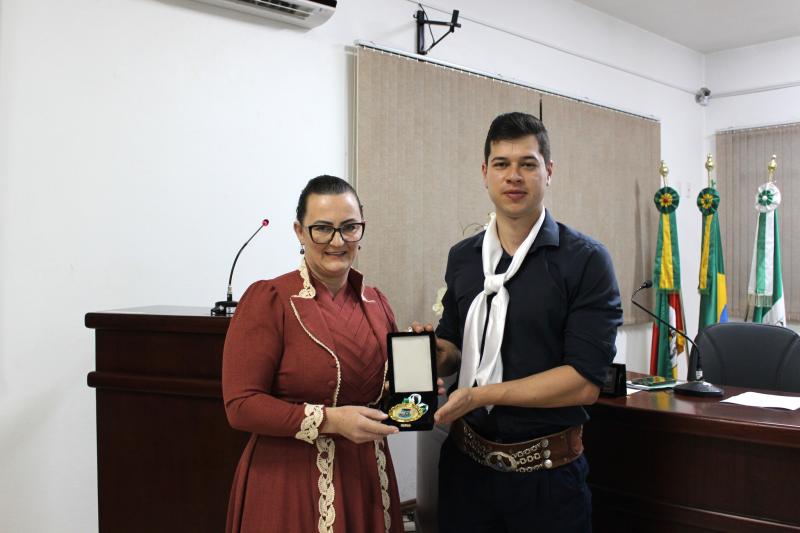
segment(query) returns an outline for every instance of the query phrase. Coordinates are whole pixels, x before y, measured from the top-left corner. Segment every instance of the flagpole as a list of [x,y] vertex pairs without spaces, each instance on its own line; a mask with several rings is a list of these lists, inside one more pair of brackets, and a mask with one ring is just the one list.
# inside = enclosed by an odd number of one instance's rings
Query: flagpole
[[707,179],[709,188],[716,188],[716,185],[715,181],[712,177],[712,171],[715,167],[711,153],[708,153],[706,158],[705,167],[707,171]]
[[781,202],[781,194],[775,182],[775,172],[777,168],[777,157],[774,153],[767,166],[769,176],[768,182],[758,188],[755,207],[758,214],[753,257],[751,262],[750,277],[748,284],[748,314],[752,310],[752,321],[785,327],[786,321],[780,255],[780,245],[777,210]]
[[770,183],[774,183],[774,174],[777,167],[777,159],[776,154],[773,154],[771,159],[768,165],[769,181]]
[[663,321],[680,330],[684,329],[684,315],[680,287],[681,277],[678,235],[675,213],[680,201],[680,194],[668,185],[669,169],[665,161],[661,159],[659,167],[660,180],[662,184],[654,196],[654,202],[659,214],[658,238],[654,263],[653,276],[656,289],[655,310],[660,320],[653,323],[653,331],[651,343],[650,374],[672,378],[677,378],[677,360],[680,355],[685,353],[685,342],[683,337],[672,335],[669,329],[659,325],[659,321]]

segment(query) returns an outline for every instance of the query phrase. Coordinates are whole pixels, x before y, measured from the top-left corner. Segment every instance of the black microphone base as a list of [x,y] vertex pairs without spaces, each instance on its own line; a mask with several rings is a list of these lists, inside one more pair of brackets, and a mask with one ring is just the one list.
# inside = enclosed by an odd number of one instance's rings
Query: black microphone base
[[701,397],[718,397],[723,396],[724,390],[710,383],[703,381],[691,381],[674,386],[673,391],[677,394]]
[[238,302],[231,300],[227,300],[223,301],[217,301],[211,311],[211,316],[230,316],[234,314]]

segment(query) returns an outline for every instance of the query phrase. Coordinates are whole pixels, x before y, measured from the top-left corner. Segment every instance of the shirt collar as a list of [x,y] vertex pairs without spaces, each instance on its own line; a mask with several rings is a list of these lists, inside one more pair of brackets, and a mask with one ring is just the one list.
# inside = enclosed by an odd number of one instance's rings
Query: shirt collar
[[[348,273],[348,277],[347,282],[360,297],[365,300],[364,293],[365,286],[363,273],[351,267]],[[323,283],[316,279],[306,266],[305,259],[301,260],[300,272],[301,278],[307,282],[310,289],[310,295],[305,297],[313,298],[316,294],[317,287]]]
[[[553,218],[549,210],[545,209],[545,218],[533,244],[528,252],[529,254],[544,246],[550,246],[559,247],[559,231],[557,223]],[[480,237],[474,242],[474,247],[481,249],[485,232],[481,232]]]
[[348,282],[353,288],[358,295],[363,296],[364,284],[364,277],[362,273],[354,268],[351,267],[348,276]]

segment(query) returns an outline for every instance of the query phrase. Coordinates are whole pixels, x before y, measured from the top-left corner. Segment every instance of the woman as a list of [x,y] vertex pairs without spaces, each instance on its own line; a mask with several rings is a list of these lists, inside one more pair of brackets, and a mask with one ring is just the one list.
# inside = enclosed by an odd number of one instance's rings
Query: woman
[[396,481],[385,437],[397,429],[381,423],[387,415],[373,408],[381,398],[387,368],[386,333],[396,330],[394,316],[382,292],[364,285],[362,275],[350,267],[356,257],[365,226],[359,199],[350,184],[333,176],[312,178],[300,195],[294,227],[303,256],[299,269],[271,280],[256,282],[246,291],[231,322],[225,342],[222,378],[226,414],[232,427],[252,433],[236,471],[228,509],[227,532],[336,533],[393,533],[403,531]]

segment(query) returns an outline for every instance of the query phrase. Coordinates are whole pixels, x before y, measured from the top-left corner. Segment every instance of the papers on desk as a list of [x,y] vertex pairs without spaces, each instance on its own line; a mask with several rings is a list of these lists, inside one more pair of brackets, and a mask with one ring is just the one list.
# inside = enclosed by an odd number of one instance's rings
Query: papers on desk
[[777,408],[791,410],[797,410],[800,406],[800,397],[794,396],[786,396],[767,394],[752,392],[746,392],[721,401],[721,403],[731,403],[741,405],[758,407]]

